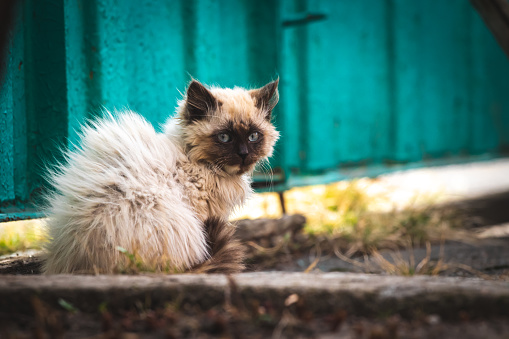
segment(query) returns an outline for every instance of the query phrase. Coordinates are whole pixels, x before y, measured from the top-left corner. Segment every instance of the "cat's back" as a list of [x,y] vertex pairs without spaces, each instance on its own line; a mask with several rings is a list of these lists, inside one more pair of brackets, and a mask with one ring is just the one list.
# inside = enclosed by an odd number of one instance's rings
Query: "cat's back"
[[[168,167],[174,166],[179,153],[179,148],[162,135],[156,133],[152,125],[137,113],[126,111],[115,116],[108,114],[106,118],[85,126],[82,133],[81,150],[73,153],[77,155],[81,152],[81,156],[90,160],[103,163],[111,168],[120,167],[127,167],[134,171],[143,169],[143,173],[147,171],[147,166]],[[79,165],[85,165],[81,160]]]
[[[80,146],[67,154],[67,162],[51,175],[50,179],[56,191],[49,199],[48,230],[51,240],[47,246],[48,258],[45,269],[46,273],[59,273],[97,270],[103,272],[110,272],[118,268],[124,259],[117,249],[119,246],[142,257],[145,262],[165,257],[171,257],[176,269],[186,268],[203,259],[207,253],[200,225],[193,213],[182,201],[183,190],[177,183],[175,169],[177,159],[181,156],[181,149],[162,134],[158,134],[150,123],[136,113],[124,112],[114,117],[110,114],[104,119],[91,123],[83,129]],[[179,248],[178,244],[194,244],[188,249]],[[185,233],[178,230],[179,224],[188,226]]]
[[179,148],[162,135],[156,133],[152,125],[139,115],[133,112],[127,111],[114,116],[109,114],[103,119],[91,123],[83,127],[79,146],[74,150],[66,154],[67,162],[51,175],[51,180],[55,188],[62,193],[71,193],[77,196],[84,196],[93,192],[106,194],[109,190],[123,190],[127,195],[139,193],[145,190],[157,187],[164,182],[171,186],[175,170],[175,164],[180,152]]

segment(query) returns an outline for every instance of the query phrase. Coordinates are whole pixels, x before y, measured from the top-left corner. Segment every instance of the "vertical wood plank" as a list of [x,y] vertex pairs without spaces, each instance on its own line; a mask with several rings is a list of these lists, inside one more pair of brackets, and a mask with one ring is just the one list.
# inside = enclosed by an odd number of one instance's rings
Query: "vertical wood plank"
[[5,59],[5,72],[0,91],[0,185],[0,202],[15,201],[20,205],[28,199],[29,194],[27,184],[26,116],[25,101],[25,74],[24,43],[23,34],[24,30],[22,6],[18,3],[14,11],[14,24],[8,36],[8,53]]
[[24,2],[24,35],[25,45],[24,54],[25,58],[24,63],[26,114],[26,126],[27,188],[32,200],[36,199],[44,185],[44,168],[55,161],[62,160],[60,148],[66,145],[65,140],[67,136],[68,123],[66,85],[66,63],[64,17],[63,2],[58,0],[44,1],[29,0]]
[[509,63],[501,48],[476,13],[472,11],[473,23],[473,44],[472,48],[473,60],[473,122],[471,126],[472,139],[470,146],[471,152],[477,154],[489,152],[507,151],[509,124],[509,99],[507,95],[507,88],[509,88]]
[[[288,94],[298,105],[298,109],[306,115],[301,118],[300,138],[304,138],[299,143],[300,148],[298,156],[301,160],[300,166],[302,170],[318,171],[334,168],[343,163],[367,161],[381,161],[388,153],[388,142],[386,136],[389,126],[387,53],[384,53],[387,43],[387,34],[385,20],[385,6],[383,2],[372,3],[368,1],[350,2],[312,1],[305,7],[292,9],[293,13],[285,13],[289,16],[313,14],[324,15],[326,19],[286,28],[284,34],[289,42],[293,40],[292,45],[284,45],[288,49],[283,62],[291,64],[295,61],[295,67],[289,70],[301,75],[294,87],[296,91]],[[358,20],[361,15],[365,20]]]
[[[8,58],[4,58],[5,66],[1,68],[5,70],[2,81],[0,84],[0,167],[0,201],[9,201],[15,199],[14,182],[14,156],[13,113],[12,91],[13,83],[13,59],[9,54]],[[12,39],[9,39],[8,44],[12,45]]]
[[[308,97],[306,76],[307,77],[306,65],[307,51],[307,27],[303,26],[289,26],[282,28],[281,57],[281,71],[282,75],[280,85],[280,93],[281,101],[279,109],[282,115],[284,130],[281,131],[281,148],[284,155],[285,163],[285,167],[291,172],[298,175],[306,162],[307,154],[307,150],[306,141],[308,137],[306,133],[307,126],[306,120],[308,115],[307,108],[307,101]],[[280,10],[282,23],[296,13],[305,13],[307,10],[307,2],[304,0],[282,0],[280,6]]]
[[396,1],[395,49],[397,94],[396,110],[398,115],[395,160],[400,161],[417,161],[423,158],[457,154],[466,151],[468,135],[467,131],[469,111],[470,47],[470,22],[468,10],[461,1],[450,1],[446,3],[438,1],[418,2]]

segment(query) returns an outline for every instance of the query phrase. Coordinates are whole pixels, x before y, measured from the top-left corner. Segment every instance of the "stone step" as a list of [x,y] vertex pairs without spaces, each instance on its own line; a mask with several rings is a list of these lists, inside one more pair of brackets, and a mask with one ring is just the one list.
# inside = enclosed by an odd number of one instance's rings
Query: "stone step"
[[228,276],[220,275],[185,274],[181,275],[137,275],[133,276],[119,275],[80,276],[76,275],[33,276],[4,275],[0,280],[0,312],[31,314],[33,299],[37,297],[46,304],[59,308],[63,300],[82,312],[96,313],[104,304],[108,309],[117,311],[130,308],[134,305],[144,305],[149,308],[163,307],[169,303],[177,301],[181,304],[190,304],[205,310],[224,303],[249,308],[268,303],[281,312],[292,303],[316,315],[322,315],[344,310],[350,315],[369,317],[387,316],[397,314],[408,319],[425,314],[432,314],[452,320],[467,316],[472,319],[485,319],[491,317],[509,316],[509,282],[489,281],[471,278],[418,276],[410,277],[348,273],[328,273],[318,274],[271,272],[254,272]]

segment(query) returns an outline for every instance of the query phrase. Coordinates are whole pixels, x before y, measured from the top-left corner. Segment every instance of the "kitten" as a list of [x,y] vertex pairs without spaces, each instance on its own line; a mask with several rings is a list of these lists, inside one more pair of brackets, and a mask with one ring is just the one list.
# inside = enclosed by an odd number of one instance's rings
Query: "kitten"
[[176,116],[167,121],[164,133],[156,133],[152,125],[140,116],[129,111],[91,123],[83,128],[80,148],[66,154],[67,164],[50,173],[50,180],[56,191],[48,197],[49,206],[47,228],[50,239],[46,246],[47,255],[43,269],[44,273],[116,273],[128,266],[130,253],[143,265],[157,271],[234,272],[243,270],[241,245],[231,239],[235,228],[227,222],[231,210],[242,203],[250,192],[250,175],[257,163],[270,157],[279,134],[271,123],[271,113],[278,100],[278,79],[259,89],[247,90],[240,88],[226,89],[213,87],[209,89],[194,79],[188,87],[185,98],[179,102]]

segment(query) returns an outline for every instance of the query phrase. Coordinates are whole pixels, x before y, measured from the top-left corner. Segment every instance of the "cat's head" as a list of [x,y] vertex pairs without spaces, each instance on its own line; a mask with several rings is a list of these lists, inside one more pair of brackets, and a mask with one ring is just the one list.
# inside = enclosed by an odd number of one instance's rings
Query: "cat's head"
[[279,78],[261,88],[252,90],[248,90],[241,88],[226,89],[213,87],[207,88],[194,79],[187,88],[185,99],[179,104],[179,111],[182,127],[184,143],[189,157],[192,161],[207,163],[231,175],[239,175],[253,170],[257,162],[267,158],[272,155],[274,145],[280,135],[271,123],[272,111],[279,99],[278,88]]

